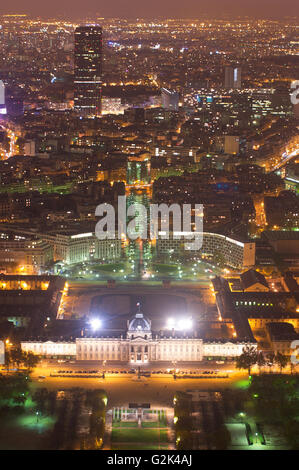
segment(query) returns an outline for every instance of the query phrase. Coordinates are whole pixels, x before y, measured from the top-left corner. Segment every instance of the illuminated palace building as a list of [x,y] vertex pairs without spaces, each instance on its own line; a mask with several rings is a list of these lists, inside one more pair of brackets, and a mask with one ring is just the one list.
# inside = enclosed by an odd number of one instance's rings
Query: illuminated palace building
[[75,108],[81,116],[90,117],[100,116],[101,112],[101,88],[102,66],[102,27],[94,25],[78,27],[75,32],[75,103]]
[[21,343],[22,349],[47,357],[70,357],[75,356],[77,361],[96,361],[100,363],[109,361],[139,364],[162,362],[198,362],[206,358],[233,358],[240,355],[245,345],[252,341],[246,339],[240,340],[206,341],[198,337],[197,331],[192,330],[192,325],[188,319],[177,329],[173,328],[159,333],[151,332],[151,321],[145,317],[138,306],[138,311],[127,323],[127,331],[122,331],[104,336],[109,330],[101,330],[101,323],[98,319],[91,320],[92,335],[78,338],[72,342],[54,342],[50,341],[42,342],[35,341]]

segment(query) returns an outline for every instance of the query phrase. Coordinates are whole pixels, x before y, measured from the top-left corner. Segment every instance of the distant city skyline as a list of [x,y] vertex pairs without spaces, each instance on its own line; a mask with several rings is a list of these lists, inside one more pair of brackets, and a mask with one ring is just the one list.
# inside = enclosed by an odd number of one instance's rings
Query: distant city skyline
[[280,0],[253,0],[250,2],[243,0],[210,0],[210,2],[194,0],[185,0],[184,2],[177,0],[163,0],[163,2],[156,0],[152,0],[152,2],[142,2],[135,0],[128,2],[121,0],[113,0],[109,2],[94,0],[86,0],[83,7],[81,3],[75,4],[69,0],[53,0],[52,2],[42,3],[36,0],[28,0],[25,5],[23,0],[11,0],[8,7],[7,3],[0,6],[0,14],[15,14],[22,13],[37,16],[61,16],[73,19],[88,17],[91,15],[99,15],[105,17],[118,17],[131,18],[142,17],[153,18],[157,17],[174,18],[200,18],[200,15],[216,17],[221,17],[229,15],[233,17],[241,16],[245,16],[265,18],[278,18],[287,17],[295,19],[298,15],[297,6],[297,0],[286,0],[283,2]]

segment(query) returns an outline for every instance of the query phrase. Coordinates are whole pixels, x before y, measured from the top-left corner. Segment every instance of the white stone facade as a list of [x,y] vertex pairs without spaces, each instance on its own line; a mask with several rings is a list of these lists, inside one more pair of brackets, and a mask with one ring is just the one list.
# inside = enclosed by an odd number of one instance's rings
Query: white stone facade
[[56,342],[48,341],[46,342],[22,342],[21,345],[22,350],[27,352],[30,351],[38,355],[45,356],[76,356],[76,342]]
[[233,343],[228,341],[226,342],[217,342],[203,343],[203,357],[236,357],[242,355],[243,349],[247,344],[242,342],[235,342]]
[[77,351],[76,360],[115,361],[121,361],[135,363],[145,363],[159,361],[175,362],[184,361],[202,361],[202,354],[203,344],[201,339],[182,339],[172,338],[146,339],[139,337],[133,339],[129,338],[125,339],[91,338],[80,338],[76,340]]
[[73,343],[61,342],[25,342],[21,343],[22,349],[26,351],[31,351],[36,354],[44,356],[70,356],[75,357],[77,361],[97,361],[102,363],[106,361],[122,362],[136,364],[143,364],[153,362],[169,362],[170,364],[182,362],[201,362],[203,358],[224,357],[236,357],[241,354],[246,343],[230,342],[214,342],[204,343],[203,340],[195,337],[191,338],[174,336],[168,337],[153,336],[151,329],[151,322],[145,318],[140,311],[128,323],[127,335],[123,337],[87,337],[77,338]]

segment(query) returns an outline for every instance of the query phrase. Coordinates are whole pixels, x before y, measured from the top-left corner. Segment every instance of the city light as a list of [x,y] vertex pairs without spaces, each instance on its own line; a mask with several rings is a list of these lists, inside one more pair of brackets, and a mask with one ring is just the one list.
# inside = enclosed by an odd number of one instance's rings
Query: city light
[[169,318],[167,322],[166,329],[181,331],[184,331],[191,330],[193,326],[193,323],[191,318],[183,318],[179,319]]
[[[186,463],[190,450],[261,450],[299,447],[297,379],[299,359],[299,262],[298,251],[299,229],[299,110],[298,19],[285,2],[279,7],[237,2],[229,14],[219,0],[218,7],[195,1],[194,6],[166,0],[157,7],[139,2],[132,17],[123,18],[122,8],[114,7],[110,1],[111,16],[83,4],[64,14],[58,4],[50,16],[26,4],[28,15],[0,15],[1,72],[0,89],[0,345],[1,387],[5,392],[5,413],[0,412],[1,448],[37,448],[95,450],[188,450],[184,458],[171,456],[167,463]],[[123,458],[114,451],[115,463],[138,467],[140,457]]]
[[96,331],[100,329],[102,325],[102,323],[100,319],[96,318],[95,318],[91,320],[90,319],[90,324],[93,331]]
[[179,319],[178,326],[177,324],[179,330],[191,330],[193,325],[193,323],[191,319],[181,319],[180,321]]
[[171,318],[169,318],[167,322],[167,326],[170,330],[171,329],[175,328],[176,323],[175,319]]

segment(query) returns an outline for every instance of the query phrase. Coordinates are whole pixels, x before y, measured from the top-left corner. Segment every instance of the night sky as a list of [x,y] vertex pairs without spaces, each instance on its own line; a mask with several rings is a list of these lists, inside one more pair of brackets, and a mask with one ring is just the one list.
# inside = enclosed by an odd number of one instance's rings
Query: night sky
[[1,2],[0,7],[0,14],[7,13],[25,13],[30,15],[47,17],[61,15],[72,19],[81,18],[96,14],[107,17],[127,17],[131,18],[138,17],[160,17],[199,18],[203,15],[207,15],[215,17],[221,17],[226,14],[236,16],[250,16],[264,18],[279,18],[283,16],[294,17],[298,14],[298,0],[182,0],[74,0],[48,0],[41,2],[41,0],[10,0]]

